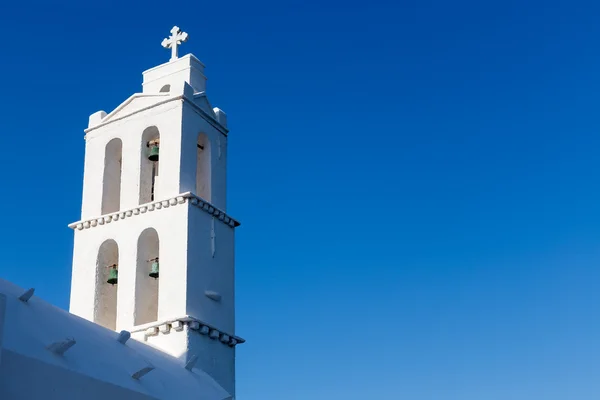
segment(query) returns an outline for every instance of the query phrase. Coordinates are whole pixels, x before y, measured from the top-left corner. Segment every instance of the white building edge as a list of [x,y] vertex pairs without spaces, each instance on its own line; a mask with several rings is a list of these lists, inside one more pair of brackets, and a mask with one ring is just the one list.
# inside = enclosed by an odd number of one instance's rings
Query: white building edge
[[68,225],[75,231],[70,313],[52,306],[22,288],[0,279],[0,399],[77,399],[84,398],[173,399],[179,397],[222,400],[235,398],[235,347],[245,341],[235,334],[234,277],[234,228],[240,224],[226,212],[227,119],[224,112],[211,106],[206,95],[206,81],[203,64],[191,54],[178,58],[177,46],[188,37],[175,26],[170,38],[163,41],[163,47],[171,48],[172,56],[169,62],[143,72],[143,91],[133,95],[110,113],[100,111],[90,116],[86,137],[85,161],[81,220]]

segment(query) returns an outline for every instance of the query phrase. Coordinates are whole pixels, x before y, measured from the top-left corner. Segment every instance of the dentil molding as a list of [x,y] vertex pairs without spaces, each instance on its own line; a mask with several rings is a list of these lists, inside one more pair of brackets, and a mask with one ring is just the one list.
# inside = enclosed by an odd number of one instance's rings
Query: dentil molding
[[186,192],[177,196],[164,200],[155,201],[137,206],[133,208],[116,212],[101,216],[78,221],[67,225],[72,229],[81,230],[88,229],[107,224],[116,222],[128,218],[132,218],[138,215],[158,211],[164,208],[174,207],[188,202],[192,205],[211,215],[216,219],[233,228],[238,227],[241,223],[227,215],[225,212],[217,208],[210,203],[190,192]]

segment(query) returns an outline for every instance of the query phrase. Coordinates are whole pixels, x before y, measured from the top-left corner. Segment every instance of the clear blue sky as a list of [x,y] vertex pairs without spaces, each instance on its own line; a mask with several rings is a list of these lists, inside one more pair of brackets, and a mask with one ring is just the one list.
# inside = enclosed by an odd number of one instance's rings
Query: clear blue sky
[[260,0],[251,2],[146,2],[142,5],[14,2],[0,6],[2,111],[1,276],[28,288],[61,307],[68,308],[73,232],[66,226],[79,218],[84,154],[83,132],[90,114],[100,109],[109,111],[141,87],[141,72],[170,58],[160,43],[175,23],[191,35],[181,52],[196,54],[206,65],[211,103],[227,111],[231,130],[229,145],[229,212],[243,223],[237,231],[237,333],[248,340],[238,348],[238,396],[240,400],[353,399],[468,400],[596,399],[600,397],[600,119],[600,3],[577,1],[452,1],[285,2]]

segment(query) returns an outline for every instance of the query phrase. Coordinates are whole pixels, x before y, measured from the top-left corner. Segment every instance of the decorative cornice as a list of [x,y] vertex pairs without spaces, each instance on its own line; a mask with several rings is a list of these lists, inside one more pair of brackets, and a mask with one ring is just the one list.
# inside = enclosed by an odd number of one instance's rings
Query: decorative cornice
[[[191,99],[183,94],[172,96],[165,96],[157,94],[155,95],[144,95],[142,92],[131,96],[121,105],[119,106],[109,114],[103,118],[103,121],[96,125],[83,130],[86,134],[85,139],[87,139],[87,134],[95,130],[104,126],[142,112],[167,103],[179,100],[190,105],[195,111],[214,127],[225,136],[227,136],[229,131],[226,127],[222,126],[214,117],[210,115],[200,107]],[[135,98],[140,97],[151,97],[149,96],[163,97],[167,97],[166,99],[145,107],[139,109],[127,114],[114,118],[109,118],[112,116]]]
[[178,332],[183,330],[186,325],[189,329],[197,332],[202,335],[205,335],[214,340],[218,340],[222,343],[230,347],[234,347],[238,344],[245,343],[244,339],[221,330],[196,318],[187,315],[182,317],[174,318],[163,321],[150,323],[138,326],[131,330],[131,333],[144,332],[145,337],[157,336],[161,334],[168,334],[172,330]]
[[[170,97],[168,93],[147,94],[141,93],[136,93],[132,95],[108,114],[102,118],[102,121],[96,125],[84,129],[84,133],[86,133],[86,140],[88,133],[108,124],[115,122],[144,111],[181,98],[183,96]],[[158,101],[158,102],[131,112],[113,119],[114,115],[123,109],[134,100],[143,97],[166,97],[166,100]]]
[[212,215],[217,219],[222,222],[234,228],[240,225],[240,222],[229,216],[224,212],[214,206],[205,200],[197,196],[190,192],[187,192],[181,196],[183,196],[188,199],[192,205]]
[[179,205],[188,202],[192,205],[215,217],[216,219],[233,228],[238,227],[241,223],[226,214],[226,213],[205,200],[190,192],[186,192],[175,197],[164,200],[156,201],[140,205],[134,208],[104,215],[75,222],[68,225],[71,229],[83,230],[119,221],[128,218],[132,218],[138,215],[156,211],[161,209]]
[[192,108],[210,124],[225,136],[229,136],[228,135],[229,130],[218,121],[211,115],[204,110],[191,99],[185,95],[181,97],[183,98],[185,104],[189,104]]

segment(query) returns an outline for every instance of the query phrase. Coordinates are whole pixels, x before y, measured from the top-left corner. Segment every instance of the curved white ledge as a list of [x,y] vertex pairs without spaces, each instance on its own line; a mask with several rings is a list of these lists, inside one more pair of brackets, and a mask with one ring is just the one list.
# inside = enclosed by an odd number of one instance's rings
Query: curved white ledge
[[192,205],[210,214],[220,221],[233,228],[241,225],[238,221],[229,216],[223,211],[217,208],[205,200],[190,192],[186,192],[175,197],[163,200],[155,201],[137,206],[137,207],[83,220],[68,224],[68,228],[80,230],[87,229],[129,218],[148,212],[152,212],[173,206],[176,206],[188,202]]

